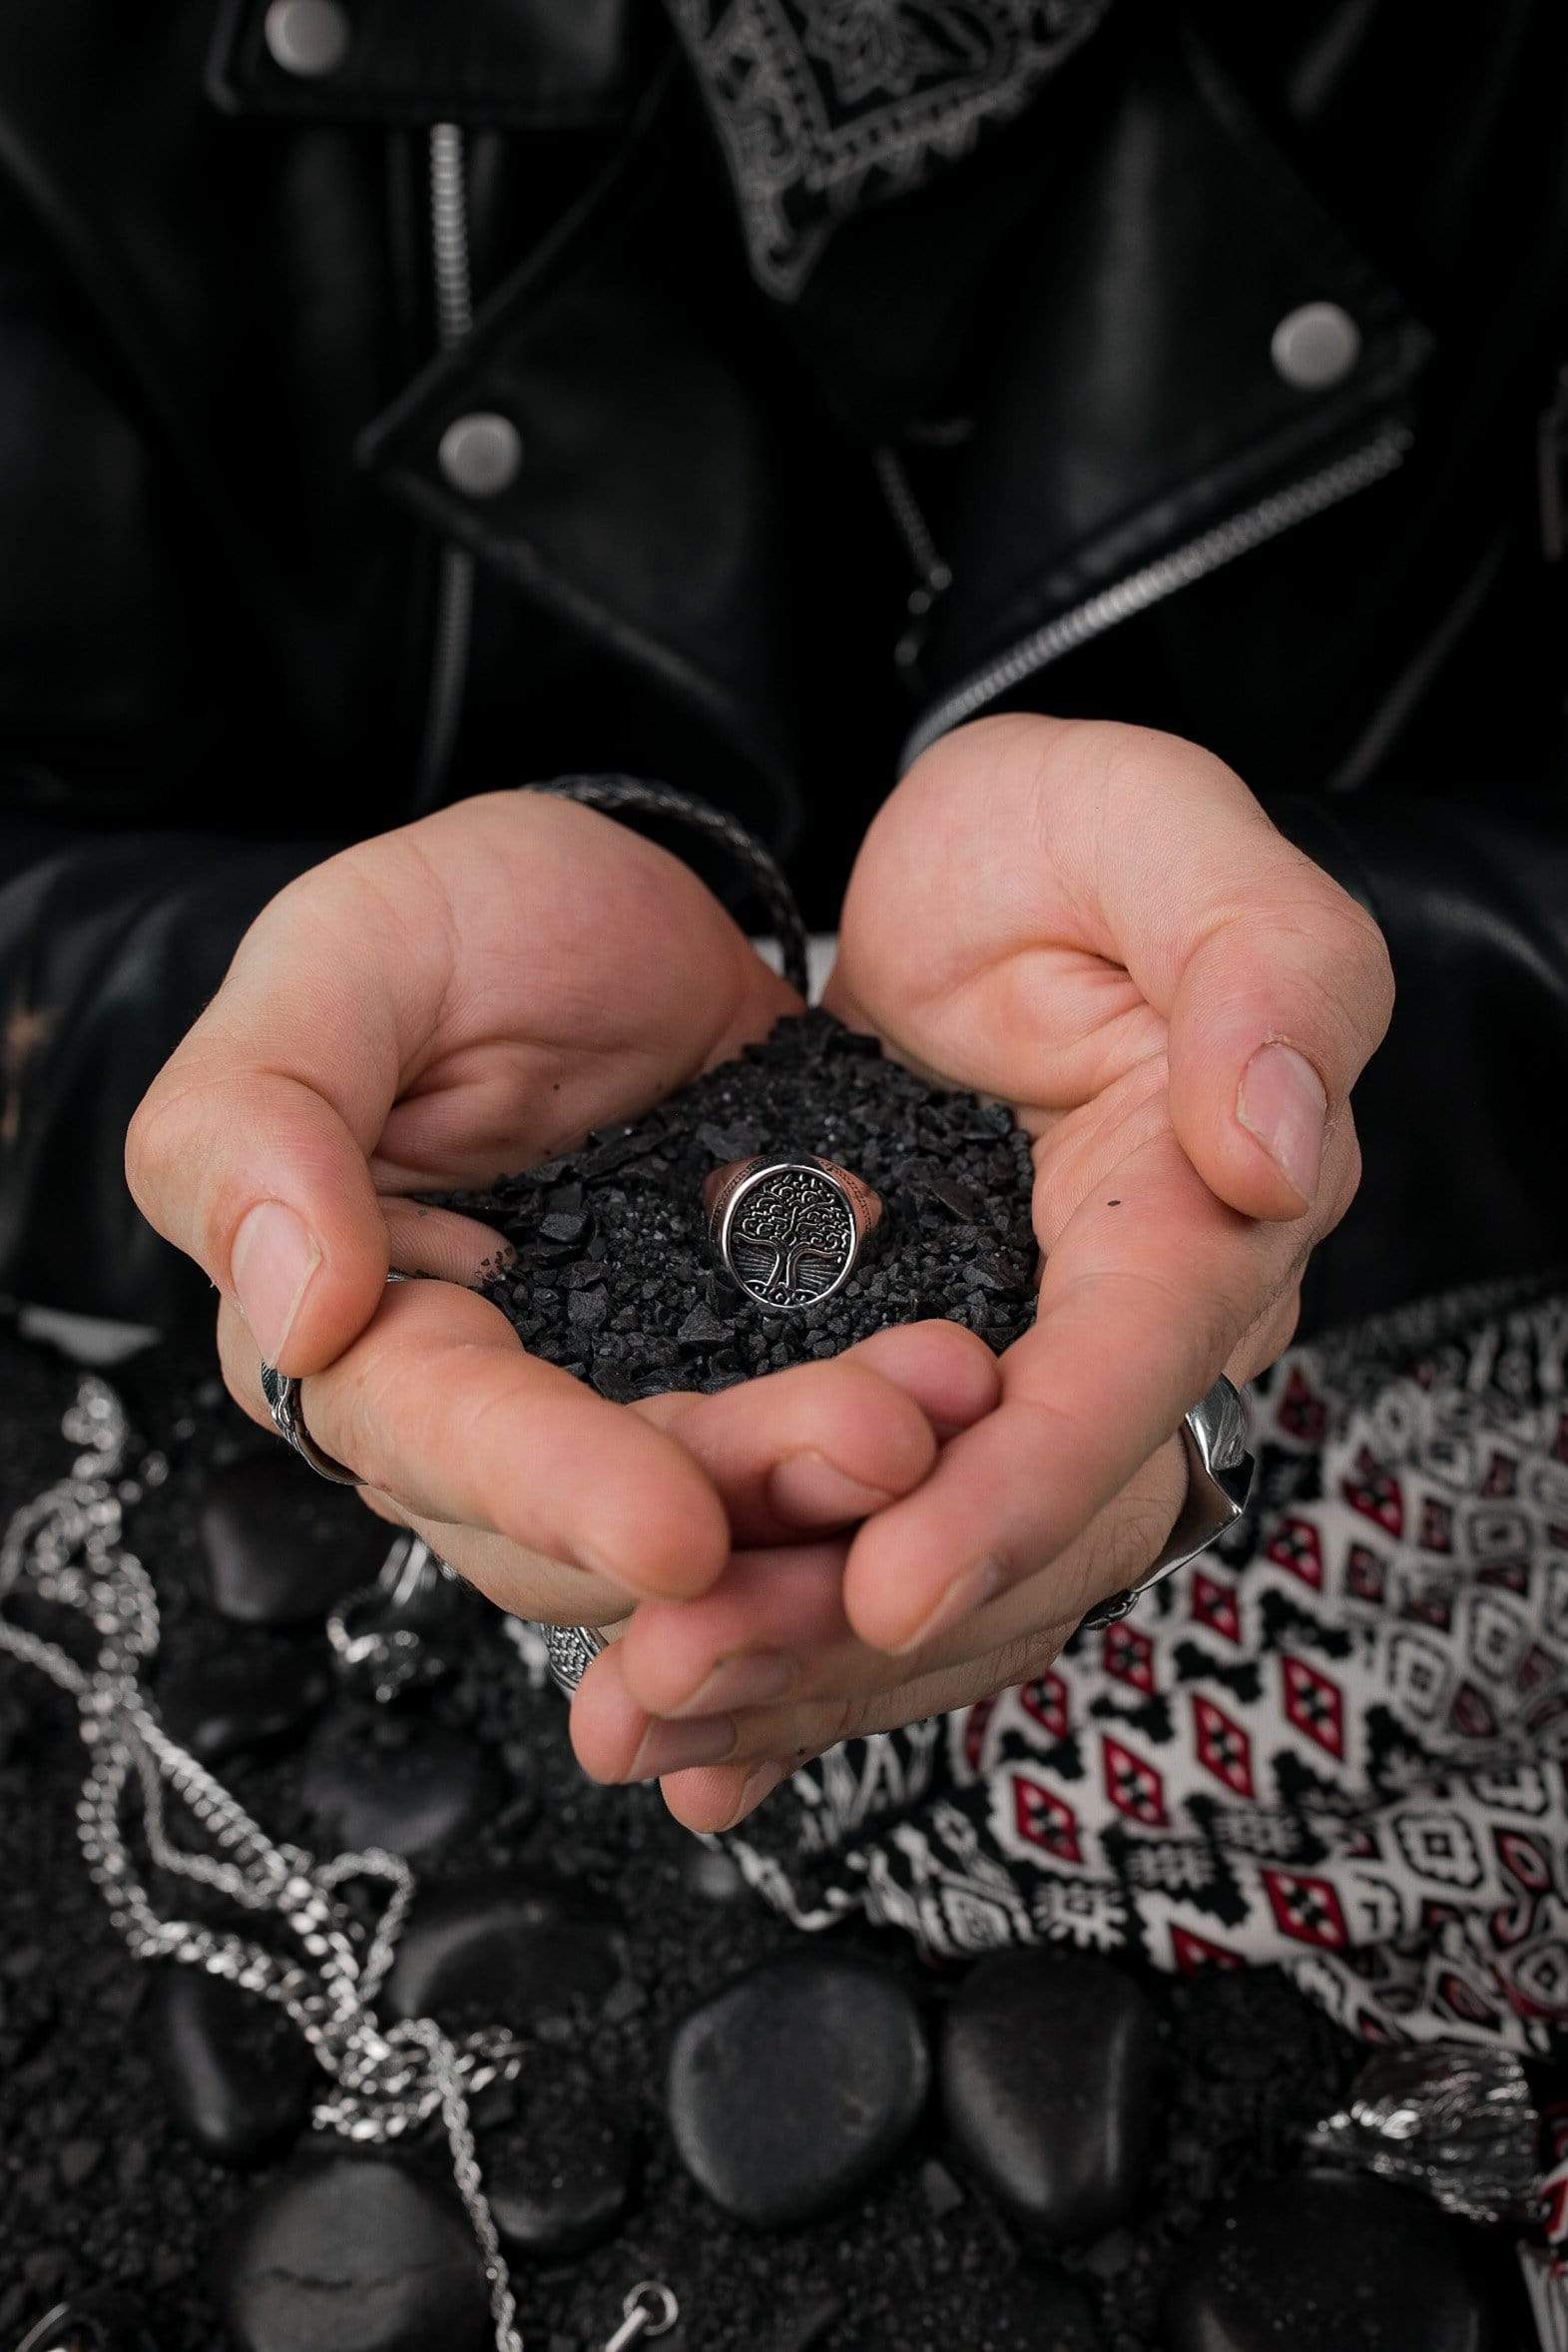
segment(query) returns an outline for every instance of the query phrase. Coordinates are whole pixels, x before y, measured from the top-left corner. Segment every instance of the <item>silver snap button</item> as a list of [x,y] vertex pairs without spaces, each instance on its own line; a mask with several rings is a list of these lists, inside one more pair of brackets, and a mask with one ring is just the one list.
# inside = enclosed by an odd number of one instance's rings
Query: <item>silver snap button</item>
[[484,499],[497,495],[513,483],[522,462],[522,440],[511,419],[497,412],[476,412],[455,419],[442,434],[437,453],[439,469],[449,485],[467,497]]
[[271,0],[263,22],[263,37],[268,54],[280,69],[295,77],[310,79],[332,75],[343,63],[350,47],[350,28],[346,14],[336,0]]
[[1324,388],[1342,380],[1352,370],[1360,353],[1361,335],[1355,320],[1337,303],[1314,300],[1288,313],[1275,328],[1270,351],[1278,373],[1292,387],[1307,390]]

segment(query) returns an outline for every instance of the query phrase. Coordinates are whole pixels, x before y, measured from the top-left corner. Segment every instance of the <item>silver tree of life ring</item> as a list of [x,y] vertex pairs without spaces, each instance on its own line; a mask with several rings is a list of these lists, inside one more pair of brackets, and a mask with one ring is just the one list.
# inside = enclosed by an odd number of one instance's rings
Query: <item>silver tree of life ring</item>
[[847,1283],[871,1242],[883,1215],[881,1199],[871,1187],[838,1164],[812,1156],[784,1160],[758,1155],[718,1167],[703,1186],[709,1233],[715,1252],[740,1289],[757,1304],[776,1313],[806,1309],[829,1297]]

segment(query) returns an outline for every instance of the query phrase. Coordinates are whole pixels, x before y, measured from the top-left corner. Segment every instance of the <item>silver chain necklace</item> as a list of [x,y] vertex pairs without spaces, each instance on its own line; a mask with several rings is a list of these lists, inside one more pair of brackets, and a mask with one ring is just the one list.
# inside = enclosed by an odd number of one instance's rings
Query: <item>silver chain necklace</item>
[[[373,2012],[416,1886],[406,1861],[377,1848],[318,1860],[301,1848],[272,1841],[202,1764],[167,1736],[140,1687],[140,1672],[157,1653],[161,1623],[152,1578],[124,1542],[125,1511],[168,1477],[168,1461],[152,1452],[132,1470],[129,1419],[114,1390],[87,1374],[61,1424],[67,1443],[81,1449],[66,1475],[16,1511],[0,1543],[0,1650],[41,1671],[75,1700],[89,1764],[77,1810],[77,1831],[88,1872],[134,1958],[188,1964],[276,2004],[293,2020],[330,2081],[313,2110],[313,2125],[358,2142],[389,2143],[440,2113],[457,2186],[482,2257],[498,2352],[525,2352],[511,2282],[478,2164],[469,2109],[472,2094],[522,2072],[524,2049],[505,2029],[484,2029],[453,2039],[428,2017],[381,2029]],[[298,1947],[293,1959],[225,1929],[158,1915],[127,1839],[123,1810],[138,1803],[147,1856],[155,1867],[285,1925]],[[9,1620],[5,1603],[23,1591],[78,1613],[92,1626],[97,1649],[89,1664]],[[642,2282],[627,2296],[615,2345],[666,2332],[678,2315],[674,2298],[660,2282]],[[361,1925],[340,1892],[355,1879],[387,1890],[372,1927]],[[199,1835],[192,1845],[175,1843],[166,1811],[174,1798]]]

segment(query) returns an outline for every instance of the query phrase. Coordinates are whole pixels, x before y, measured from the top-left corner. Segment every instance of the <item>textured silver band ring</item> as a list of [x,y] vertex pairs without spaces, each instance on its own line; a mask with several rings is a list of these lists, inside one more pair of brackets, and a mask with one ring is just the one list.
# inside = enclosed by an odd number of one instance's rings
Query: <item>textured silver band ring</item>
[[[285,1375],[263,1362],[260,1368],[261,1387],[275,1430],[305,1463],[321,1476],[331,1482],[355,1486],[362,1482],[359,1476],[318,1447],[305,1425],[300,1400],[300,1379]],[[399,1270],[388,1271],[387,1284],[412,1279]]]
[[573,1695],[588,1667],[607,1645],[607,1637],[595,1627],[540,1622],[536,1628],[544,1637],[550,1674],[559,1689],[569,1698]]
[[719,1260],[744,1294],[769,1311],[791,1312],[811,1307],[840,1289],[850,1278],[875,1238],[883,1216],[882,1200],[869,1184],[837,1164],[810,1154],[787,1160],[756,1155],[715,1168],[704,1184],[709,1239]]

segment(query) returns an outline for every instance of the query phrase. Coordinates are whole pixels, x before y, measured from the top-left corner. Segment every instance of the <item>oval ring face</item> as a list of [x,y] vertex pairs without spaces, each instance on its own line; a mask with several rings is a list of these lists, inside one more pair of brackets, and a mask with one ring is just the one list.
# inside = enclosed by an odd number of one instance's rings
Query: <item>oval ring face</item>
[[723,1262],[744,1292],[761,1306],[776,1311],[792,1311],[812,1306],[840,1287],[854,1267],[859,1237],[850,1203],[841,1188],[819,1169],[796,1163],[775,1163],[740,1183],[725,1208],[719,1242]]

